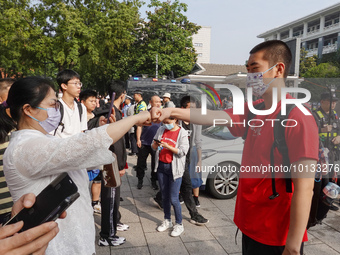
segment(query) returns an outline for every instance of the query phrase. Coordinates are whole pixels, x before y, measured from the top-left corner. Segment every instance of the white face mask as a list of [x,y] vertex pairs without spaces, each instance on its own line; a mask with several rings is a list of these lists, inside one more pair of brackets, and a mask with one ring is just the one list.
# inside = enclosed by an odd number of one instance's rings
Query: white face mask
[[252,91],[253,95],[257,97],[261,97],[269,87],[269,85],[277,78],[275,78],[267,84],[264,83],[263,78],[263,74],[269,71],[274,68],[277,64],[275,65],[264,72],[248,73],[247,76],[247,87],[252,87]]
[[46,108],[36,107],[39,109],[46,110],[48,115],[48,118],[43,121],[40,121],[33,117],[28,115],[30,117],[35,120],[39,122],[40,126],[48,133],[54,130],[58,127],[61,118],[61,114],[59,109],[53,108]]

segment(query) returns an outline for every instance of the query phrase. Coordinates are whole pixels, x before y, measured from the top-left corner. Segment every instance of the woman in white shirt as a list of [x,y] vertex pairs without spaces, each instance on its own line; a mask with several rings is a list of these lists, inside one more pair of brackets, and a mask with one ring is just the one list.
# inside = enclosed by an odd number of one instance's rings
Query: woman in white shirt
[[[59,105],[52,85],[48,79],[33,77],[27,77],[14,83],[11,88],[5,106],[10,108],[11,119],[6,113],[4,105],[0,107],[0,119],[2,119],[0,127],[0,141],[3,134],[14,128],[18,130],[12,133],[12,138],[4,156],[4,170],[9,188],[14,201],[18,200],[21,196],[27,193],[37,194],[62,172],[77,171],[85,171],[86,168],[113,162],[112,153],[107,149],[120,138],[134,125],[150,122],[150,114],[146,112],[126,118],[124,120],[99,127],[85,133],[81,133],[67,138],[57,138],[48,134],[52,130],[59,124],[60,118]],[[95,254],[95,231],[87,178],[79,178],[73,180],[78,187],[80,198],[67,210],[68,214],[67,218],[59,222],[60,233],[50,243],[45,254]]]

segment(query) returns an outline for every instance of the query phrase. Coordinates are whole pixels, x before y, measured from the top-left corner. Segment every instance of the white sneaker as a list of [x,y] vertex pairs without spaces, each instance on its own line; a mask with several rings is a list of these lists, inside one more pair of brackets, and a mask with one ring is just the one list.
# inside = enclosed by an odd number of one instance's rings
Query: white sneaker
[[169,220],[165,219],[160,226],[157,227],[157,231],[162,232],[173,226],[171,220]]
[[101,207],[100,203],[97,204],[93,206],[94,213],[101,214]]
[[118,223],[117,226],[117,231],[127,231],[129,229],[129,225],[121,223]]
[[174,227],[172,233],[171,231],[171,235],[172,237],[176,237],[180,235],[184,232],[184,228],[183,224],[176,224]]

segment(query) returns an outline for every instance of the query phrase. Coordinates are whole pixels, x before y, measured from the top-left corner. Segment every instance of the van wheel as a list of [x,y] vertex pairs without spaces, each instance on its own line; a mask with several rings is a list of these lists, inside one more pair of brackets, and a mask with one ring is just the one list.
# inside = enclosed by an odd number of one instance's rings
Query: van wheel
[[[219,199],[230,199],[236,196],[238,188],[239,182],[239,175],[240,165],[230,162],[224,162],[219,164],[224,170],[220,171],[211,172],[208,177],[207,181],[207,185],[208,189],[212,196]],[[234,171],[228,171],[228,169],[232,169]]]

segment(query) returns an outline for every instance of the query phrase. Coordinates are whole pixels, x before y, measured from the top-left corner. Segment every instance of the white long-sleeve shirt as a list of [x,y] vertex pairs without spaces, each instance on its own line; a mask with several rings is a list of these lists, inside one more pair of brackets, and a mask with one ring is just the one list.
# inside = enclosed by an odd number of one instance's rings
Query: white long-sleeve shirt
[[62,172],[68,172],[70,176],[77,186],[80,197],[67,210],[67,218],[57,221],[61,232],[50,242],[45,254],[63,255],[78,254],[91,255],[95,253],[95,232],[93,214],[90,196],[88,189],[89,181],[85,169],[93,166],[112,163],[113,159],[112,153],[108,149],[113,142],[106,132],[107,125],[93,129],[85,133],[81,133],[65,138],[59,138],[49,135],[45,135],[39,131],[27,129],[18,131],[12,133],[12,137],[8,147],[4,155],[4,170],[9,188],[14,201],[18,200],[21,196],[27,193],[31,193],[38,194]]

